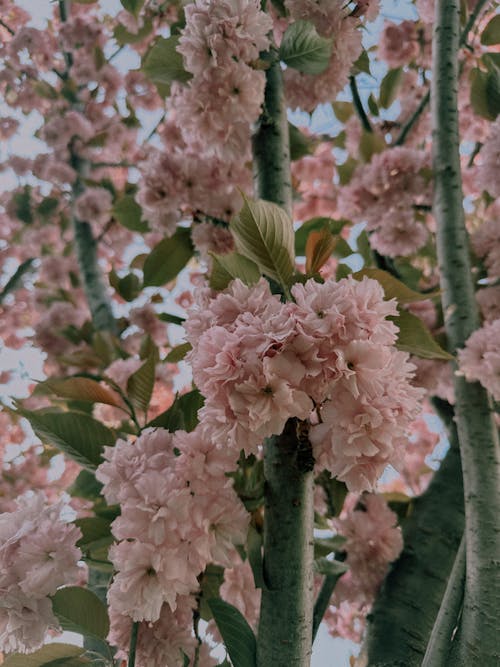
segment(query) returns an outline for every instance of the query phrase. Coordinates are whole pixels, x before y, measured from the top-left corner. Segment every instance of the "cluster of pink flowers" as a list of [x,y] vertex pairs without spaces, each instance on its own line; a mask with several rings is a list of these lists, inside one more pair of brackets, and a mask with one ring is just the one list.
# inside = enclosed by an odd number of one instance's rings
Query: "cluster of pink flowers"
[[[326,70],[318,75],[305,74],[291,68],[287,69],[284,74],[287,102],[293,109],[298,107],[310,112],[319,104],[332,101],[348,82],[348,77],[352,66],[362,52],[360,21],[341,0],[286,0],[285,5],[294,20],[306,20],[313,23],[319,35],[333,40],[332,54]],[[372,3],[372,10],[376,3]],[[369,15],[373,18],[373,12]]]
[[341,518],[332,520],[333,526],[346,540],[341,549],[347,553],[346,562],[349,569],[338,582],[328,610],[324,618],[331,633],[338,636],[349,637],[356,641],[360,640],[365,616],[387,572],[389,564],[397,559],[403,548],[403,541],[401,530],[397,525],[397,515],[390,510],[382,496],[369,494],[364,494],[353,508],[354,499],[350,498],[351,509],[343,511]]
[[500,164],[500,119],[497,119],[490,127],[490,131],[488,136],[480,153],[481,163],[477,170],[476,179],[477,185],[480,190],[485,190],[494,198],[500,197],[500,186],[498,178],[498,172]]
[[335,162],[331,145],[327,143],[322,143],[315,150],[313,155],[308,155],[292,163],[292,174],[297,190],[301,196],[301,201],[294,204],[294,219],[303,221],[316,216],[333,217],[336,213],[337,189],[333,182],[335,167]]
[[[147,429],[133,444],[119,439],[115,447],[105,449],[105,462],[98,468],[97,477],[104,485],[103,492],[108,502],[121,504],[121,514],[112,525],[113,534],[119,542],[110,548],[110,557],[117,571],[108,593],[108,600],[116,623],[110,632],[114,642],[121,635],[124,622],[130,630],[130,619],[143,622],[141,628],[149,623],[162,626],[164,617],[176,618],[178,606],[189,605],[189,596],[199,590],[198,578],[209,562],[231,567],[234,556],[234,545],[245,543],[249,517],[225,473],[233,467],[231,454],[208,441],[202,429],[198,428],[190,434],[180,431],[173,435],[162,429]],[[145,650],[163,652],[163,659],[153,663],[163,665],[173,647],[167,642],[158,642],[154,648],[149,646]],[[118,649],[127,650],[129,633],[122,631],[127,637],[126,645],[118,644]],[[139,655],[138,664],[149,665],[144,655]],[[192,626],[192,617],[186,627]]]
[[483,259],[489,277],[495,279],[500,277],[500,221],[498,217],[498,212],[495,205],[488,210],[487,214],[494,216],[481,224],[471,237],[472,246],[477,256]]
[[182,31],[177,50],[183,55],[186,69],[194,75],[187,86],[175,88],[174,104],[182,120],[181,131],[187,143],[199,143],[207,155],[214,154],[224,159],[242,158],[248,151],[251,124],[257,120],[263,99],[265,80],[264,72],[254,69],[251,65],[269,45],[268,34],[272,28],[272,22],[269,16],[260,9],[260,3],[256,0],[216,0],[197,0],[185,8],[186,26]]
[[370,238],[372,247],[382,254],[391,257],[410,254],[425,246],[429,232],[424,222],[425,216],[417,207],[422,206],[429,206],[431,202],[431,186],[425,172],[430,168],[429,155],[417,150],[401,147],[396,147],[373,156],[370,163],[357,168],[349,185],[341,189],[339,199],[339,212],[355,222],[366,222],[368,230],[372,232]]
[[32,652],[42,645],[48,630],[59,628],[59,624],[52,611],[52,604],[49,598],[60,586],[78,583],[81,579],[81,568],[77,565],[82,553],[74,544],[82,535],[78,528],[63,521],[61,517],[62,503],[47,506],[44,494],[40,492],[31,495],[27,494],[18,498],[16,511],[0,515],[0,589],[2,593],[2,601],[0,607],[0,650],[5,653],[18,652]]
[[464,349],[459,351],[458,358],[460,371],[464,374],[468,381],[479,381],[492,395],[496,401],[500,401],[500,318],[490,322],[486,322],[483,327],[475,331],[469,338]]
[[262,279],[254,287],[247,287],[236,279],[225,291],[215,295],[205,288],[197,293],[197,306],[191,312],[186,323],[187,337],[193,348],[190,354],[194,380],[207,399],[199,417],[213,440],[227,442],[236,460],[241,447],[248,453],[257,453],[264,438],[281,432],[288,418],[312,419],[310,436],[318,468],[328,470],[356,491],[371,489],[387,464],[395,463],[408,426],[418,413],[421,390],[409,385],[414,368],[408,361],[408,355],[395,349],[397,326],[384,318],[397,313],[395,301],[385,301],[383,290],[377,282],[366,278],[359,282],[350,277],[338,282],[327,280],[323,285],[312,280],[292,287],[293,302],[283,303],[270,292],[267,282]]

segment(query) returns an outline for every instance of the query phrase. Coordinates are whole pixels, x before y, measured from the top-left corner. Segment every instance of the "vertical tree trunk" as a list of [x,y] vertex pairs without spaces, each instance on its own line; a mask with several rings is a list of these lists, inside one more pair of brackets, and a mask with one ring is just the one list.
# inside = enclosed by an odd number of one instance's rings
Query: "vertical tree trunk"
[[[500,644],[498,638],[498,619],[500,608],[500,532],[498,524],[498,509],[500,505],[500,451],[497,432],[493,419],[491,401],[480,383],[467,383],[462,376],[455,375],[454,382],[456,401],[455,412],[458,430],[463,470],[466,520],[466,577],[463,613],[450,664],[458,666],[482,665],[488,667],[500,664]],[[458,0],[437,0],[433,41],[433,74],[431,94],[431,105],[433,129],[434,211],[437,224],[437,244],[446,331],[452,350],[460,349],[479,324],[479,319],[471,273],[463,204],[459,151],[457,99],[459,27],[460,11]]]
[[[264,579],[258,636],[257,667],[307,667],[310,662],[312,642],[313,592],[313,482],[311,445],[307,439],[299,438],[297,430],[300,425],[296,419],[289,419],[281,436],[270,437],[265,444],[264,470],[265,474]],[[291,214],[291,184],[287,118],[280,64],[271,52],[272,63],[266,73],[266,86],[264,108],[253,143],[256,191],[259,197],[280,205]]]

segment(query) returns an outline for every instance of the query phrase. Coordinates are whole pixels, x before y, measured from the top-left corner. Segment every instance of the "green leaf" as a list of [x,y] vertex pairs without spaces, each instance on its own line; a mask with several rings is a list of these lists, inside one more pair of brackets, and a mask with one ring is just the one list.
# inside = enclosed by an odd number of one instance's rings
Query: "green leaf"
[[500,43],[500,15],[497,14],[491,19],[483,31],[480,40],[483,45],[495,45]]
[[396,344],[397,348],[422,358],[431,359],[452,360],[454,357],[444,350],[436,341],[421,319],[406,310],[400,310],[398,317],[389,317],[399,328],[398,338]]
[[367,51],[363,49],[358,59],[353,63],[352,70],[354,74],[362,72],[371,75],[370,68],[370,62],[369,57]]
[[133,273],[129,273],[123,277],[117,277],[113,285],[120,296],[127,302],[133,301],[139,294],[141,290],[141,281],[137,275]]
[[288,122],[290,151],[290,158],[292,161],[297,160],[308,155],[312,154],[318,142],[312,137],[307,136],[297,127],[291,123]]
[[355,170],[358,165],[358,161],[350,156],[343,163],[337,166],[337,171],[339,178],[340,185],[345,185],[349,183]]
[[148,423],[147,427],[159,427],[164,428],[171,432],[178,430],[183,430],[190,432],[195,428],[198,423],[198,412],[204,404],[204,399],[199,391],[196,389],[184,394],[176,397],[171,407],[167,410]]
[[137,231],[143,233],[149,230],[148,222],[142,221],[142,209],[132,195],[125,195],[118,200],[113,206],[112,213],[115,219],[124,227],[132,231]]
[[176,49],[179,42],[179,35],[174,35],[167,38],[162,37],[158,37],[146,54],[142,62],[142,70],[146,77],[157,86],[169,86],[175,81],[179,81],[185,84],[193,75],[186,71],[184,67],[182,55]]
[[279,57],[286,65],[306,74],[316,75],[322,73],[327,67],[329,63],[333,46],[333,40],[319,36],[314,26],[310,21],[299,20],[289,25],[283,37],[279,52]]
[[38,384],[38,387],[45,388],[57,395],[64,398],[95,403],[102,403],[118,407],[123,405],[119,396],[96,381],[92,379],[83,377],[62,378],[51,378]]
[[475,113],[490,120],[495,120],[500,111],[500,70],[495,67],[490,67],[487,73],[475,67],[471,72],[470,78],[471,82],[470,93],[470,98],[472,107]]
[[317,273],[328,260],[331,256],[336,245],[337,240],[326,227],[321,230],[313,231],[309,234],[306,245],[306,274],[312,274]]
[[209,564],[203,573],[200,580],[200,615],[203,620],[207,621],[211,620],[213,616],[210,608],[208,602],[213,599],[219,597],[219,590],[224,580],[224,569],[218,565]]
[[2,667],[57,667],[76,667],[82,665],[90,664],[90,660],[84,657],[85,649],[71,644],[57,643],[51,643],[30,654],[13,654],[5,657],[2,663]]
[[185,323],[185,318],[168,313],[159,313],[158,318],[162,321],[174,324],[181,326]]
[[47,218],[58,208],[59,204],[59,200],[54,197],[45,197],[41,202],[36,208],[36,213],[43,218]]
[[377,116],[379,115],[379,109],[376,101],[375,98],[371,92],[368,98],[368,106],[369,110],[372,115]]
[[376,133],[363,130],[362,133],[359,145],[359,154],[364,162],[369,162],[374,154],[379,153],[386,149],[387,145],[382,137]]
[[146,412],[149,406],[154,386],[157,355],[154,350],[142,365],[128,378],[127,385],[127,394],[135,408],[142,412]]
[[226,602],[221,599],[213,598],[208,603],[232,663],[234,667],[256,667],[256,660],[257,644],[253,631],[244,617],[235,607]]
[[15,193],[12,198],[13,210],[13,214],[20,220],[26,224],[32,224],[34,220],[31,204],[31,186],[25,185],[22,190]]
[[424,294],[414,291],[386,271],[380,269],[366,268],[352,274],[353,279],[361,281],[365,276],[376,281],[383,287],[386,299],[396,298],[399,304],[403,305],[412,303],[418,301],[427,300],[437,296],[441,293],[438,291],[432,293]]
[[354,108],[352,102],[346,102],[338,101],[332,103],[332,107],[334,111],[336,117],[341,123],[345,123],[354,113]]
[[103,485],[96,479],[94,474],[89,471],[84,469],[78,475],[74,482],[68,490],[68,492],[71,496],[94,500],[100,497],[102,488]]
[[2,303],[6,296],[10,293],[14,291],[21,286],[23,276],[32,270],[32,268],[35,258],[30,258],[21,263],[18,267],[14,273],[7,282],[0,293],[0,304]]
[[322,557],[314,561],[314,569],[317,573],[330,576],[340,576],[346,572],[349,568],[346,563],[334,560],[329,560],[325,557]]
[[119,0],[124,9],[131,13],[137,17],[141,9],[144,4],[144,0]]
[[326,217],[315,217],[305,222],[299,227],[295,233],[294,246],[295,244],[295,254],[299,256],[304,256],[308,235],[313,231],[319,231],[323,229],[328,229],[332,235],[338,235],[347,222],[346,220],[336,220]]
[[253,525],[250,524],[247,537],[246,548],[247,555],[253,574],[255,586],[257,588],[264,588],[265,586],[263,575],[263,568],[262,545],[263,544],[262,535],[257,531]]
[[390,107],[396,97],[398,88],[401,82],[403,73],[402,67],[396,69],[392,69],[388,71],[382,80],[380,87],[379,100],[379,106],[386,108]]
[[330,538],[319,538],[315,539],[314,544],[314,548],[315,558],[324,557],[332,553],[338,553],[344,551],[343,546],[346,542],[346,538],[340,535],[335,536]]
[[192,348],[191,344],[188,342],[179,345],[175,347],[169,352],[165,358],[166,361],[170,363],[176,363],[182,360],[186,355]]
[[63,630],[67,631],[76,632],[85,636],[92,636],[105,639],[109,631],[109,621],[106,606],[95,594],[88,589],[76,586],[70,586],[59,589],[52,598],[53,611],[60,623]]
[[225,289],[232,280],[238,278],[246,285],[251,285],[257,283],[261,276],[258,265],[243,255],[234,252],[223,255],[216,255],[211,252],[212,262],[212,270],[209,280],[209,284],[212,289],[219,291]]
[[186,265],[193,255],[194,251],[191,241],[190,234],[190,230],[186,228],[178,228],[174,235],[161,241],[151,252],[147,257],[144,263],[144,286],[160,286],[174,279],[178,274]]
[[121,45],[138,43],[142,41],[151,34],[153,27],[152,21],[148,18],[136,33],[129,32],[123,25],[119,24],[114,28],[113,33],[115,40]]
[[111,533],[111,521],[104,518],[105,517],[86,517],[75,520],[74,523],[82,531],[82,537],[78,540],[77,545],[84,551],[88,551],[91,549],[95,549],[110,545],[114,539]]
[[53,412],[44,410],[32,411],[21,409],[17,411],[29,421],[35,433],[42,441],[50,444],[64,452],[82,466],[93,470],[101,463],[103,447],[115,445],[116,438],[112,431],[88,415],[84,413],[70,411],[66,412]]
[[262,200],[253,201],[245,197],[243,207],[239,215],[230,224],[230,228],[234,235],[238,251],[249,259],[254,261],[263,273],[286,288],[291,280],[294,269],[294,234],[292,221],[283,209],[276,204]]

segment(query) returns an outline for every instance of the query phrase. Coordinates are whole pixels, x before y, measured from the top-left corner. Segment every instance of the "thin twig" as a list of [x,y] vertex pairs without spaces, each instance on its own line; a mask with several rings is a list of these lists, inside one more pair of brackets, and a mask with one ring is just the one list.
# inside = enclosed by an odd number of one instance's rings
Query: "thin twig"
[[370,133],[374,131],[373,130],[368,117],[365,111],[360,97],[359,92],[357,85],[355,76],[351,75],[349,78],[349,81],[354,107],[365,131]]

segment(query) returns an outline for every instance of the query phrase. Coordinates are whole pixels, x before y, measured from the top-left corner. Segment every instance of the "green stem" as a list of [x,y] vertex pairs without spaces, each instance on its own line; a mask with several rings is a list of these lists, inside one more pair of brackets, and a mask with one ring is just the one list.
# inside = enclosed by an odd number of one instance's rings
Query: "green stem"
[[318,630],[328,606],[337,582],[341,575],[326,575],[324,578],[323,583],[317,597],[314,605],[313,620],[313,628],[312,641],[314,642]]
[[465,557],[465,540],[463,537],[449,579],[445,594],[432,632],[424,659],[421,667],[447,667],[453,634],[457,625],[463,598],[466,562]]
[[136,657],[137,637],[138,639],[139,622],[134,621],[132,626],[130,642],[128,663],[128,667],[135,667]]
[[312,643],[313,591],[313,475],[311,466],[303,463],[297,437],[297,420],[289,419],[282,435],[273,437],[266,442],[264,458],[265,490],[264,555],[263,570],[265,585],[262,591],[262,597],[258,635],[257,667],[307,667],[310,663]]
[[[466,557],[467,567],[464,605],[459,635],[454,644],[454,665],[497,665],[499,656],[497,620],[500,609],[500,578],[499,574],[500,534],[498,527],[498,509],[500,505],[500,449],[497,430],[493,421],[491,401],[480,383],[467,383],[464,378],[455,374],[454,383],[456,402],[455,407],[462,461],[466,512]],[[443,309],[448,340],[453,351],[462,348],[468,338],[480,324],[470,264],[462,194],[459,149],[457,98],[459,31],[459,0],[440,0],[436,5],[433,42],[432,118],[433,128],[434,214],[437,224],[437,248],[440,271]]]
[[364,130],[370,133],[374,131],[373,130],[369,120],[362,103],[359,93],[357,85],[355,75],[350,75],[349,80],[350,88],[353,100],[353,104],[361,123]]
[[413,501],[409,515],[402,521],[404,548],[398,560],[393,564],[369,615],[365,648],[369,659],[367,664],[371,667],[420,667],[435,620],[438,613],[464,528],[462,475],[457,433],[453,418],[453,408],[443,401],[435,400],[435,407],[448,428],[450,448],[425,493]]
[[291,215],[292,203],[292,192],[290,166],[289,135],[286,108],[284,97],[282,73],[279,60],[271,53],[260,56],[271,62],[266,74],[266,84],[263,111],[259,120],[258,127],[252,142],[254,161],[254,178],[256,193],[259,198],[279,204]]

